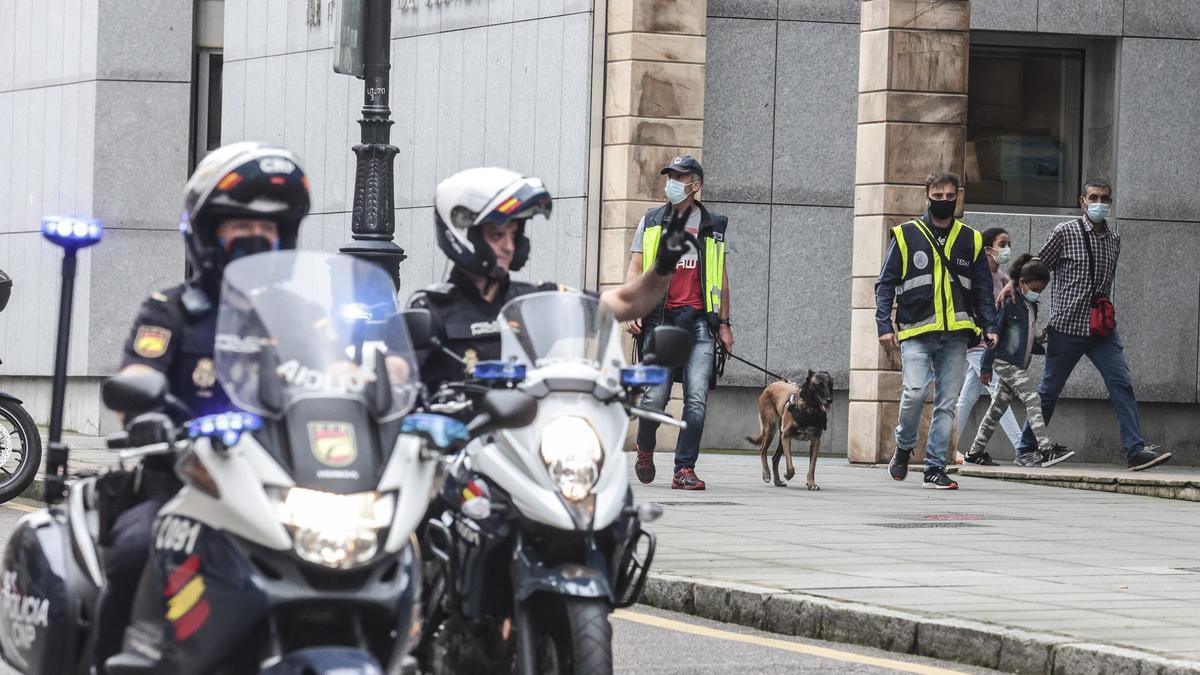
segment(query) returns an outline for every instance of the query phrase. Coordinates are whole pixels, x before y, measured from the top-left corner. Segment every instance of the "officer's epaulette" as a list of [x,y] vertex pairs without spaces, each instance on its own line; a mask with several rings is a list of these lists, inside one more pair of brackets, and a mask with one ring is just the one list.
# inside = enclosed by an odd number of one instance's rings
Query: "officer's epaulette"
[[409,301],[410,306],[414,306],[418,302],[423,299],[431,302],[439,303],[448,301],[456,290],[453,284],[446,282],[443,282],[430,285],[415,292],[411,297]]

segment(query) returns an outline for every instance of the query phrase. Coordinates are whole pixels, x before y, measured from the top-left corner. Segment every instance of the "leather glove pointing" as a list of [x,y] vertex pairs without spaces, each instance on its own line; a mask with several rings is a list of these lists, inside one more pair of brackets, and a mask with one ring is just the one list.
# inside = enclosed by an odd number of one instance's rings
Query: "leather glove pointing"
[[691,212],[691,208],[685,213],[673,212],[666,231],[660,240],[659,247],[655,260],[654,269],[657,274],[664,276],[668,276],[673,273],[679,261],[688,251],[690,246],[698,249],[698,244],[695,237],[686,231],[685,226]]

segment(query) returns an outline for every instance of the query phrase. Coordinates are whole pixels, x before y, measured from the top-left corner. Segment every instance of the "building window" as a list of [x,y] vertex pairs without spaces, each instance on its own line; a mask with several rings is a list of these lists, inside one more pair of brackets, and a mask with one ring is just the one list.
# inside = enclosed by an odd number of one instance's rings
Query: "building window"
[[208,153],[221,146],[221,134],[223,54],[218,51],[203,49],[198,51],[195,90],[195,100],[196,106],[193,118],[194,157],[193,166]]
[[1067,208],[1074,207],[1084,167],[1085,142],[1084,91],[1086,49],[972,44],[970,51],[967,140],[965,172],[966,198],[973,208],[981,206]]

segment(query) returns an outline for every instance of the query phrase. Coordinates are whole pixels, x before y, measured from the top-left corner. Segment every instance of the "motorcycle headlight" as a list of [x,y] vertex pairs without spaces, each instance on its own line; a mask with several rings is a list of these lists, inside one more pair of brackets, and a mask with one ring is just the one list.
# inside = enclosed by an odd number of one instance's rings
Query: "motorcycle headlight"
[[290,488],[279,505],[279,515],[282,522],[292,529],[295,553],[305,560],[330,568],[347,569],[370,561],[379,550],[379,531],[390,524],[394,515],[395,501],[393,494],[381,495],[375,492],[348,494],[337,494],[301,488]]
[[565,416],[556,419],[547,424],[542,433],[540,455],[548,471],[564,498],[577,502],[586,499],[599,478],[603,455],[603,448],[599,437],[589,422],[581,417]]

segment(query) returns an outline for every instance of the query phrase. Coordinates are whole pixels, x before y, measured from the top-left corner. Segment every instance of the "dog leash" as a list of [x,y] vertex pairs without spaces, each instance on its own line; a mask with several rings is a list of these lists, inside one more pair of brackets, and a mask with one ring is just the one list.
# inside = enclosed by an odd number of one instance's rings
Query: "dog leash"
[[796,384],[789,379],[782,376],[752,362],[728,352],[718,345],[718,375],[723,375],[725,359],[731,358],[762,372],[780,381]]

